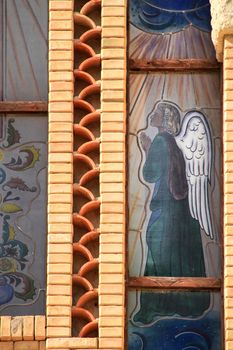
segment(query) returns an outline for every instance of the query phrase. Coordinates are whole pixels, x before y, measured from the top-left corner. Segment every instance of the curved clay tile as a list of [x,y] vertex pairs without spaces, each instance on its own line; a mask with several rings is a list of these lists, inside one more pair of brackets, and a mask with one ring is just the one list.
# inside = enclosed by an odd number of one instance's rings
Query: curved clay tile
[[89,202],[82,206],[82,207],[79,212],[80,215],[84,216],[91,211],[93,211],[100,208],[100,201],[98,200],[94,200],[90,202]]
[[80,195],[86,198],[86,199],[91,201],[95,199],[95,197],[92,192],[88,189],[76,183],[74,184],[73,185],[73,194],[76,196]]
[[74,306],[73,308],[72,306],[72,316],[73,316],[89,321],[94,321],[95,319],[95,318],[91,312],[83,308],[78,307]]
[[88,114],[81,119],[79,125],[86,126],[92,123],[100,120],[100,115],[101,115],[99,110],[95,110],[97,111]]
[[86,87],[80,92],[79,97],[80,99],[84,99],[90,95],[96,94],[100,93],[100,84],[95,83],[95,84],[90,85]]
[[82,244],[85,245],[91,241],[97,241],[99,238],[99,232],[97,230],[93,230],[93,231],[88,232],[82,236],[80,240],[78,241]]
[[84,81],[89,84],[93,84],[95,83],[95,79],[88,73],[80,70],[79,69],[75,69],[74,72],[74,77],[76,80],[80,80]]
[[89,1],[84,5],[80,11],[81,14],[87,15],[94,11],[97,8],[101,7],[101,0],[91,0]]
[[87,113],[94,112],[95,110],[95,109],[91,104],[86,101],[82,100],[78,97],[74,97],[73,101],[74,103],[74,108],[83,110],[89,112]]
[[81,244],[79,243],[73,243],[73,251],[74,253],[78,253],[80,254],[84,257],[89,261],[92,261],[93,259],[93,257],[91,253],[88,248],[87,248]]
[[91,68],[96,67],[101,67],[101,56],[98,54],[97,54],[94,56],[86,59],[79,65],[79,69],[83,71],[86,71]]
[[90,169],[95,169],[96,167],[95,163],[94,162],[91,158],[84,154],[79,154],[81,153],[74,152],[73,157],[74,162],[78,162],[78,161],[82,162],[87,165]]
[[76,213],[73,213],[73,224],[79,227],[81,227],[85,228],[89,231],[95,230],[94,229],[94,227],[90,220],[89,220],[86,218]]
[[84,137],[82,138],[86,138],[92,142],[93,142],[94,139],[95,141],[95,137],[91,131],[87,128],[83,126],[81,126],[78,124],[74,124],[73,128],[75,136],[76,135],[78,135]]
[[79,270],[78,274],[81,276],[85,276],[88,273],[94,270],[98,270],[98,266],[99,264],[98,259],[93,259],[93,260],[86,263],[82,265],[80,269]]
[[78,25],[86,27],[92,29],[96,27],[96,25],[94,21],[92,19],[85,15],[77,12],[75,12],[74,15],[74,23]]
[[83,327],[80,332],[79,335],[79,337],[88,337],[90,333],[92,333],[96,331],[98,331],[98,321],[97,319],[95,320],[91,322],[90,322],[84,326]]
[[101,31],[102,31],[101,27],[97,26],[99,27],[97,27],[93,29],[91,29],[85,32],[81,35],[80,40],[81,42],[86,43],[90,40],[92,39],[101,38]]
[[93,300],[98,299],[98,292],[95,290],[91,290],[93,291],[89,291],[82,295],[77,302],[76,306],[79,307],[84,307],[86,303],[87,303]]
[[94,289],[91,283],[84,277],[80,276],[76,274],[75,273],[72,277],[72,281],[74,285],[78,285],[83,287],[85,290],[89,291],[94,290]]
[[86,142],[79,147],[77,151],[78,152],[81,154],[89,154],[91,152],[100,150],[99,149],[100,141],[98,138],[97,140],[91,141]]
[[96,55],[96,54],[93,48],[90,46],[84,43],[83,43],[78,39],[74,39],[74,50],[78,52],[82,52],[87,54],[88,56],[92,57]]
[[80,180],[79,183],[82,186],[86,185],[88,182],[94,179],[99,177],[99,168],[95,168],[97,169],[93,169],[89,171],[84,174],[83,175]]

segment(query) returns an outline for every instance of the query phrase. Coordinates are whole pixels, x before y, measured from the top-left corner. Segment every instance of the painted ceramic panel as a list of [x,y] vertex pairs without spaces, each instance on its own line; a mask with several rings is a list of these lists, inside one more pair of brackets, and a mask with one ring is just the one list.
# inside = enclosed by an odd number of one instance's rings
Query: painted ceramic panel
[[48,0],[0,0],[0,14],[1,34],[0,51],[2,64],[0,76],[3,93],[3,100],[47,100],[47,51],[48,9]]
[[[221,350],[220,329],[221,329],[220,316],[220,297],[219,293],[200,292],[135,292],[129,292],[128,305],[129,306],[128,313],[129,320],[128,327],[129,336],[128,347],[129,350],[193,350]],[[142,293],[147,300],[147,307],[141,307],[140,302],[141,298]]]
[[8,314],[15,315],[43,314],[45,301],[46,231],[46,195],[47,173],[47,117],[40,115],[35,116],[31,115],[23,116],[8,115],[0,117],[1,127],[0,152],[0,264],[0,315]]
[[194,277],[219,276],[221,268],[220,258],[221,225],[220,220],[221,128],[219,89],[219,73],[159,74],[135,74],[130,77],[129,150],[129,270],[131,276],[178,276]]
[[130,0],[130,29],[129,52],[129,58],[135,62],[146,61],[152,61],[156,59],[215,59],[215,54],[210,35],[211,26],[210,25],[210,5],[208,0],[197,1],[199,0],[186,1],[180,0],[175,1],[171,0],[166,1],[156,0]]

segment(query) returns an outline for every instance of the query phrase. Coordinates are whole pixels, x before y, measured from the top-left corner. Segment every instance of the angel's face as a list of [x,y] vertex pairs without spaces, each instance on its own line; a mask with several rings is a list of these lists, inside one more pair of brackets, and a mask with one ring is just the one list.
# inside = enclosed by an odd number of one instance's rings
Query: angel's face
[[164,116],[163,111],[159,108],[158,107],[152,115],[151,115],[150,119],[150,123],[152,127],[156,127],[159,128],[163,127],[164,121]]

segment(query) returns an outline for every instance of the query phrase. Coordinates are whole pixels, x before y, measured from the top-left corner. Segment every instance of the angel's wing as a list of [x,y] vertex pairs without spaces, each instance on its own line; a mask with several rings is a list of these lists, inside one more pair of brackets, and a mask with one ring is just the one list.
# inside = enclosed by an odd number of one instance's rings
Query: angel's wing
[[181,150],[183,154],[186,166],[186,176],[188,184],[188,192],[190,212],[193,218],[197,219],[199,222],[201,227],[210,238],[213,239],[213,232],[210,211],[208,193],[208,187],[210,182],[212,159],[212,152],[210,130],[205,117],[202,113],[195,111],[191,111],[186,114],[183,120],[180,133],[175,138],[178,146]]

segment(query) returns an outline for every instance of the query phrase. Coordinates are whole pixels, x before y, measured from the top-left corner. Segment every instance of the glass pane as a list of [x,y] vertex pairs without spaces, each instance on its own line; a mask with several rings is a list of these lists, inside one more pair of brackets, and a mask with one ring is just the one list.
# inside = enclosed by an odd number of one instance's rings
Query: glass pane
[[180,0],[130,0],[130,27],[129,58],[135,62],[151,61],[157,59],[186,59],[190,58],[197,59],[215,59],[215,54],[213,45],[211,41],[210,33],[211,29],[210,22],[210,5],[208,0],[186,0],[188,1]]
[[0,157],[1,161],[0,170],[0,223],[1,227],[0,244],[0,309],[1,315],[9,314],[14,315],[44,314],[45,301],[46,234],[46,207],[47,197],[46,193],[47,183],[47,116],[33,115],[22,116],[9,115],[0,117],[1,126],[0,143]]
[[141,292],[129,291],[128,330],[128,349],[131,350],[191,350],[221,350],[220,336],[221,332],[220,316],[221,302],[219,293],[201,292],[155,292],[145,291]]
[[1,0],[3,15],[2,37],[1,44],[3,52],[3,68],[3,82],[0,83],[3,85],[3,100],[47,100],[47,51],[48,9],[48,0]]
[[219,276],[221,267],[219,247],[221,239],[220,211],[221,167],[221,125],[219,76],[217,72],[213,73],[173,74],[133,74],[130,78],[129,149],[129,175],[128,179],[129,199],[129,271],[131,276],[197,276],[201,277],[210,276]]

